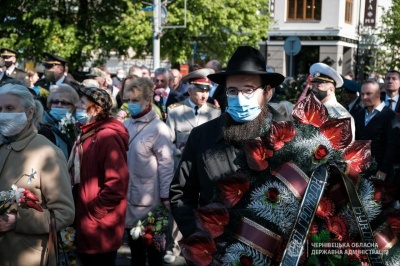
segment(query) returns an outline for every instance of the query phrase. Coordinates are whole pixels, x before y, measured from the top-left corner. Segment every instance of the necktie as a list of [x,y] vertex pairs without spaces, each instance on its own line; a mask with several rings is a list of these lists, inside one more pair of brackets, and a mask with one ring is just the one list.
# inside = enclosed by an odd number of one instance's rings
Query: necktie
[[198,115],[198,108],[200,107],[196,106],[194,107],[195,113],[195,115]]
[[393,110],[392,103],[395,101],[392,99],[388,99],[388,107]]

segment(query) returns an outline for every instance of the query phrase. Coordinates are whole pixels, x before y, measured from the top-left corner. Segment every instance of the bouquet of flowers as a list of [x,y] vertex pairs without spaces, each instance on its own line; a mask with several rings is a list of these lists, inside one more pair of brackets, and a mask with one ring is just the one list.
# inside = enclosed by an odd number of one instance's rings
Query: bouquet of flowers
[[22,188],[18,188],[14,183],[11,190],[5,191],[1,191],[0,194],[0,215],[4,214],[13,206],[18,205],[18,206],[22,205],[25,207],[29,208],[33,208],[41,212],[43,212],[43,210],[40,205],[37,204],[38,199],[32,192],[27,189]]
[[153,245],[157,250],[161,251],[165,249],[166,239],[166,235],[168,228],[168,217],[169,213],[162,203],[161,205],[156,208],[148,213],[147,219],[143,222],[139,220],[137,226],[130,231],[131,237],[135,240],[141,236],[146,245]]
[[73,143],[78,135],[79,134],[78,129],[76,126],[76,120],[72,115],[72,114],[68,112],[65,117],[62,118],[59,123],[59,129],[62,134],[66,134],[65,135],[71,143]]
[[76,251],[75,240],[75,236],[76,230],[72,227],[67,227],[59,231],[60,232],[61,240],[59,244],[59,248],[60,252],[60,264],[64,266],[73,265],[80,265]]

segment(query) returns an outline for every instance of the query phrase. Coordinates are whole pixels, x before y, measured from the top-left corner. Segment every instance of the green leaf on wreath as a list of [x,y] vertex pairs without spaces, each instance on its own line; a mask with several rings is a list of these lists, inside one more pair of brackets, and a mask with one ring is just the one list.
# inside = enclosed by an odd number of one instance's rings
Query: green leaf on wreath
[[319,234],[311,234],[311,239],[313,243],[320,243],[320,239],[318,235]]
[[313,255],[314,256],[310,256],[307,261],[307,265],[314,266],[319,266],[320,264],[317,258],[317,256]]
[[336,266],[347,265],[349,265],[343,262],[345,261],[342,261],[342,255],[328,255],[327,257],[329,262],[331,263],[328,265]]
[[322,230],[319,235],[320,244],[321,243],[326,243],[330,241],[330,232],[327,230]]

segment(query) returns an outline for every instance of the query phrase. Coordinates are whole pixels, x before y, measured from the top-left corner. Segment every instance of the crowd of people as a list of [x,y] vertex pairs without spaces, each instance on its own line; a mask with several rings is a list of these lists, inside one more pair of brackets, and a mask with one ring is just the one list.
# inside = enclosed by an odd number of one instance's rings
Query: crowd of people
[[[396,233],[400,230],[400,171],[400,106],[399,102],[400,72],[391,69],[386,75],[382,89],[376,80],[370,78],[361,84],[344,77],[328,65],[316,62],[309,69],[309,78],[297,101],[277,100],[276,90],[286,79],[280,74],[266,69],[266,60],[256,48],[241,45],[234,53],[223,70],[219,61],[214,60],[182,77],[178,69],[157,68],[153,73],[146,67],[131,67],[128,72],[119,69],[113,79],[105,66],[94,66],[83,80],[77,80],[69,73],[67,60],[51,53],[43,53],[44,73],[40,76],[34,71],[23,72],[16,67],[18,52],[7,48],[0,49],[2,61],[0,75],[0,189],[7,192],[13,185],[33,191],[43,212],[19,204],[0,214],[0,265],[55,265],[55,254],[47,254],[51,212],[55,214],[57,230],[72,226],[76,235],[74,246],[75,262],[79,265],[114,265],[124,234],[128,234],[132,265],[160,265],[174,262],[179,255],[185,258],[187,265],[274,265],[280,262],[284,265],[306,264],[310,254],[303,255],[303,247],[307,236],[323,229],[330,233],[332,241],[344,241],[374,244],[380,252],[393,250],[397,243]],[[363,254],[352,260],[378,265],[385,260],[390,266],[391,256]],[[304,231],[294,238],[304,212],[303,206],[312,210]],[[341,208],[351,201],[350,211],[359,204],[364,211],[349,218]],[[367,228],[376,238],[368,239],[359,222],[363,213],[369,218]],[[311,194],[310,190],[317,178],[324,178],[324,185]],[[372,194],[364,200],[361,187],[372,187]],[[330,262],[330,258],[318,256],[319,264]],[[257,205],[257,193],[261,193],[262,204]],[[168,226],[157,224],[157,220],[168,221]],[[340,200],[333,194],[344,195]],[[304,206],[315,199],[314,205]],[[314,128],[305,130],[305,124]],[[377,208],[370,205],[372,199]]]

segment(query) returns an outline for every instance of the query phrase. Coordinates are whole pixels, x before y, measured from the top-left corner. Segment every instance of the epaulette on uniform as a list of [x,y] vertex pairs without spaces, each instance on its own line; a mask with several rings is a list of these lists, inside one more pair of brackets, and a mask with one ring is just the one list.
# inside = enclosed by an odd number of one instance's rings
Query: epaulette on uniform
[[181,102],[175,103],[168,106],[169,109],[171,109],[175,108],[179,106],[181,106],[185,103],[183,101]]

